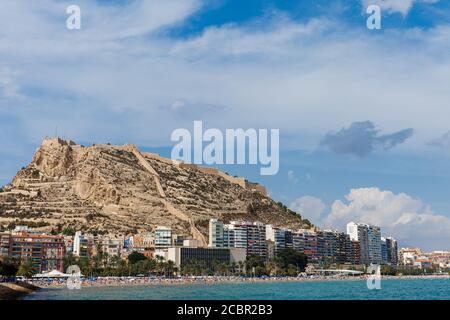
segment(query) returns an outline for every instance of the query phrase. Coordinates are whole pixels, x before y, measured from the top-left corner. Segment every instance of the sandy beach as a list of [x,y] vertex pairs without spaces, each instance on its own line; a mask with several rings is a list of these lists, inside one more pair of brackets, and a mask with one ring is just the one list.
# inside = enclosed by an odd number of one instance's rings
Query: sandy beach
[[[151,285],[175,285],[198,284],[231,283],[245,283],[268,282],[303,282],[326,281],[348,281],[367,280],[367,275],[363,276],[324,276],[302,277],[246,277],[224,276],[205,276],[169,278],[139,277],[100,277],[92,279],[81,279],[81,287],[118,286]],[[39,288],[62,287],[66,286],[66,281],[62,279],[54,279],[52,280],[35,280],[31,283]],[[450,279],[450,275],[431,275],[427,276],[383,276],[382,280],[395,279]]]

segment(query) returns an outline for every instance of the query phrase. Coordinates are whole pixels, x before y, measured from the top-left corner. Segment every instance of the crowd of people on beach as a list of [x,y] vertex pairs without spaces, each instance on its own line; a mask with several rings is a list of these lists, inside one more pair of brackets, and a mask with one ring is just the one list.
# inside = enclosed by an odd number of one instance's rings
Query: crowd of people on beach
[[[237,283],[260,282],[288,282],[311,281],[328,281],[351,280],[366,280],[369,275],[358,275],[354,276],[342,275],[334,275],[330,276],[318,275],[307,275],[303,274],[295,277],[289,276],[270,276],[256,277],[234,276],[188,276],[166,277],[84,277],[79,279],[82,287],[99,286],[117,286],[140,285],[168,285],[179,284],[218,283]],[[66,286],[67,282],[67,278],[50,278],[46,279],[32,279],[26,281],[40,287],[59,287]],[[450,275],[429,275],[427,276],[383,276],[382,279],[419,279],[442,278],[450,278]]]

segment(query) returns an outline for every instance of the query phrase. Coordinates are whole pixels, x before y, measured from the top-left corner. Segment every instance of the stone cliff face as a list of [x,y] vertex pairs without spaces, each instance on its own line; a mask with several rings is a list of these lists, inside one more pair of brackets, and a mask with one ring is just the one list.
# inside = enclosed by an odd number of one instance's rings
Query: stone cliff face
[[4,188],[4,192],[0,193],[0,224],[6,225],[9,221],[19,219],[48,225],[42,229],[59,230],[68,226],[84,232],[126,234],[150,230],[157,225],[171,226],[177,234],[191,235],[206,243],[208,230],[208,219],[219,218],[227,222],[234,219],[265,222],[280,226],[295,228],[303,227],[299,217],[280,208],[273,200],[261,193],[230,182],[219,175],[206,173],[192,166],[184,166],[148,153],[142,153],[133,145],[118,146],[106,145],[97,145],[86,147],[60,139],[46,139],[36,152],[31,163],[17,173],[12,182]]

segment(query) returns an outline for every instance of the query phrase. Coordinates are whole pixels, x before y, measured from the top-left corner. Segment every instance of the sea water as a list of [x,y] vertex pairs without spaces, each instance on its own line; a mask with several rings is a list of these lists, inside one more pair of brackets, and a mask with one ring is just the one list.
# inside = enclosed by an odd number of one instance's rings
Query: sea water
[[237,283],[188,284],[148,285],[139,285],[108,287],[84,287],[79,290],[72,290],[65,288],[54,288],[42,289],[23,298],[29,300],[63,300],[67,299],[84,300],[114,299],[119,300],[182,300],[186,299],[193,300],[223,300],[234,299],[289,300],[293,299],[320,300],[339,300],[343,299],[360,300],[415,300],[430,299],[450,300],[450,279],[387,279],[381,281],[381,290],[368,290],[366,281],[362,280],[334,281],[273,282]]

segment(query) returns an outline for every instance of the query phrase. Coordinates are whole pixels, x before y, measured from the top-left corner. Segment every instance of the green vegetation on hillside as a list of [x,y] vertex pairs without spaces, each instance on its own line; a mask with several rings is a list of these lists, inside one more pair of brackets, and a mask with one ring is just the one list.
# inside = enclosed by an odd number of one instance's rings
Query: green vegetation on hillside
[[32,221],[20,220],[16,219],[15,221],[11,221],[6,227],[7,230],[12,230],[17,226],[26,226],[30,228],[36,228],[45,227],[51,225],[47,222],[43,221]]
[[284,204],[281,202],[277,202],[277,206],[286,213],[291,215],[297,218],[302,224],[304,226],[307,228],[311,228],[315,226],[307,219],[302,219],[302,218],[301,214],[294,211],[290,209]]

